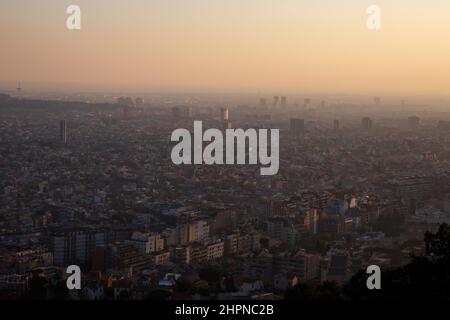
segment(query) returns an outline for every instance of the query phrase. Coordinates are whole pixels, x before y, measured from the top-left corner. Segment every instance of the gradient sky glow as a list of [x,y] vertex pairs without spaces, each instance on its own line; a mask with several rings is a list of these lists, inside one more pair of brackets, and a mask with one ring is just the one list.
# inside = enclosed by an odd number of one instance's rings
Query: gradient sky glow
[[[91,85],[114,88],[150,90],[259,91],[263,90],[322,93],[344,92],[351,93],[433,94],[446,95],[450,94],[450,0],[187,0],[0,0],[0,82],[69,83],[86,87]],[[66,9],[69,4],[78,4],[82,10],[82,31],[69,31],[65,28]],[[382,10],[382,31],[369,31],[366,27],[366,9],[371,4],[379,4]]]

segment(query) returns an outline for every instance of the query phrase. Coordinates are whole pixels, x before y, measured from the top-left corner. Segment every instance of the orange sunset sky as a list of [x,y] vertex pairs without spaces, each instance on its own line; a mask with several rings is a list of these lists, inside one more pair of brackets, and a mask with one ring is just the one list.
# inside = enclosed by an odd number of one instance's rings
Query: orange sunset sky
[[[175,90],[233,91],[275,90],[311,92],[390,93],[446,95],[450,92],[450,1],[445,0],[249,0],[41,0],[1,0],[0,5],[0,83],[4,86],[14,86],[17,82],[70,84],[74,86],[152,90],[164,89]],[[66,30],[66,8],[71,4],[80,5],[82,12],[82,28],[79,32]],[[366,28],[367,6],[378,3],[382,11],[382,30],[372,32]]]

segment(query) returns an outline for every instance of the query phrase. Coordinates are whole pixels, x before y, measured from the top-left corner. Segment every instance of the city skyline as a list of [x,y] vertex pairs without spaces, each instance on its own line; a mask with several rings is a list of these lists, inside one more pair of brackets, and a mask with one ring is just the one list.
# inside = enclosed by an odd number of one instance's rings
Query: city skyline
[[[364,301],[437,300],[450,299],[450,86],[449,0],[385,0],[131,0],[44,0],[40,1],[2,0],[0,9],[0,300],[143,301],[142,306],[174,316],[265,316],[269,319],[304,313],[303,305],[335,311],[336,304],[331,308],[320,308],[312,301]],[[149,300],[168,301],[148,305]]]

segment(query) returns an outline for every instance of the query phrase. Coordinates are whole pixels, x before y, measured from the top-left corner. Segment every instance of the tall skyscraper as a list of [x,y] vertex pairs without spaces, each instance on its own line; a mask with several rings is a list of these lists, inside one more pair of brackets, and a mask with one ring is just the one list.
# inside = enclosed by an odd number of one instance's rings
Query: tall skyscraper
[[16,88],[18,96],[18,99],[21,99],[22,98],[21,94],[22,90],[21,82],[19,80],[18,84],[17,88]]
[[226,122],[229,121],[229,109],[227,108],[221,108],[221,120],[222,122]]
[[259,106],[262,108],[266,108],[267,106],[267,99],[265,98],[260,98],[259,102]]
[[307,109],[311,102],[311,99],[309,98],[305,98],[304,101],[304,109]]
[[411,129],[415,129],[419,127],[421,119],[419,117],[415,116],[412,116],[408,118],[408,127]]
[[287,106],[287,97],[283,96],[281,98],[281,108],[286,108]]
[[179,107],[175,106],[173,107],[172,108],[172,117],[175,118],[175,119],[180,117],[181,113]]
[[232,124],[229,120],[229,109],[227,108],[221,108],[221,111],[220,118],[222,125],[223,130],[230,129],[232,128]]
[[333,123],[333,129],[335,130],[339,130],[340,126],[340,121],[338,120],[334,120]]
[[192,108],[188,106],[184,106],[183,105],[179,106],[174,106],[172,109],[172,117],[175,119],[188,119],[192,117]]
[[67,142],[67,124],[66,120],[61,120],[60,123],[60,140],[62,144],[66,144]]
[[274,96],[273,99],[273,106],[271,107],[276,108],[278,107],[279,100],[279,96]]
[[325,100],[321,100],[319,107],[322,109],[324,109],[326,104],[326,101]]
[[373,122],[371,118],[369,117],[365,117],[363,118],[362,119],[362,128],[366,130],[368,130],[372,128]]
[[59,232],[53,236],[53,250],[54,264],[58,266],[67,266],[71,264],[77,264],[81,266],[88,266],[93,253],[96,246],[100,246],[105,244],[107,239],[106,235],[104,231],[76,230],[67,230],[69,231]]
[[305,124],[304,119],[293,118],[291,119],[290,120],[290,130],[291,134],[293,137],[297,137],[301,135],[304,131],[305,127]]

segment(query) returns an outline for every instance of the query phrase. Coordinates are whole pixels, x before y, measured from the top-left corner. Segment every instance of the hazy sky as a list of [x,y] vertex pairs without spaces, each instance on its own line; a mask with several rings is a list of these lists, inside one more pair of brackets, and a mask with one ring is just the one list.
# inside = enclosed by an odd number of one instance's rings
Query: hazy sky
[[[435,94],[448,95],[450,90],[450,0],[147,0],[0,0],[0,81],[14,85],[16,81],[73,84],[85,88],[91,85],[122,89],[234,91],[315,92]],[[82,10],[82,31],[70,31],[66,29],[66,7],[71,4],[78,4]],[[382,31],[369,31],[366,27],[366,9],[371,4],[379,4],[382,10]]]

